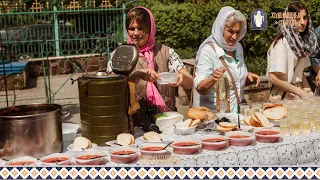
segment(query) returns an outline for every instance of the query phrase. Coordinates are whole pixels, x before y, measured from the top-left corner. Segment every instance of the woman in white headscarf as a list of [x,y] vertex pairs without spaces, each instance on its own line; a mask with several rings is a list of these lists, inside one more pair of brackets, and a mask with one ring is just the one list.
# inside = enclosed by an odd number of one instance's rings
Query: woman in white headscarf
[[[195,86],[193,105],[194,107],[205,106],[212,110],[216,110],[216,92],[215,85],[220,77],[222,77],[224,72],[228,79],[230,90],[230,112],[238,112],[237,105],[240,103],[235,96],[239,96],[240,101],[243,100],[243,94],[246,80],[252,81],[256,81],[256,86],[260,86],[260,79],[258,75],[248,72],[244,62],[243,49],[239,41],[245,36],[247,23],[243,14],[231,7],[227,6],[221,9],[212,27],[212,33],[199,47],[196,58],[196,72],[194,80],[194,88]],[[232,80],[228,73],[220,67],[224,67],[220,59],[222,59],[230,70],[236,85],[237,92],[234,91]]]
[[297,1],[289,4],[286,9],[285,13],[294,13],[299,16],[295,20],[295,24],[284,24],[280,29],[280,35],[275,38],[268,51],[268,63],[267,74],[269,82],[272,83],[271,97],[272,99],[295,98],[305,98],[313,95],[308,82],[304,74],[304,68],[311,66],[309,55],[315,53],[317,46],[317,39],[312,29],[312,23],[306,7],[303,3]]

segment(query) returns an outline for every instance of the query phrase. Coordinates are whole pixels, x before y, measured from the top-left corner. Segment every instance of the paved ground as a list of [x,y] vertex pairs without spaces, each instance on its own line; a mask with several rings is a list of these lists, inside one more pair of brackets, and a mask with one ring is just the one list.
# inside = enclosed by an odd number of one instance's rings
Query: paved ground
[[[64,75],[54,76],[50,77],[51,91],[51,96],[55,95],[51,102],[62,105],[71,112],[70,116],[64,119],[64,122],[80,123],[79,97],[78,92],[78,85],[76,81],[72,86],[70,78],[75,79],[83,75],[79,73],[72,76],[70,75]],[[45,79],[42,77],[37,77],[39,78],[30,80],[29,84],[32,88],[24,90],[8,91],[8,96],[9,106],[36,103],[46,103],[45,82]],[[7,107],[6,96],[6,91],[0,91],[0,108]],[[190,106],[181,106],[177,103],[178,112],[182,114],[187,118],[186,114]],[[46,80],[46,83],[48,83],[48,80]]]

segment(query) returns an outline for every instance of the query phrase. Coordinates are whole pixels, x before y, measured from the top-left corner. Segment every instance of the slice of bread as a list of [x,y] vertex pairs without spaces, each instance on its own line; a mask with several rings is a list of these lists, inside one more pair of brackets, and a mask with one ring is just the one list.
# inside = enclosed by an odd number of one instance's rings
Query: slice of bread
[[130,145],[135,144],[135,139],[133,135],[131,134],[129,134],[131,138],[131,140],[132,140]]
[[210,109],[204,106],[201,106],[197,108],[198,110],[203,111],[210,111]]
[[73,143],[73,147],[72,150],[77,151],[79,151],[90,148],[91,146],[91,141],[88,139],[84,137],[76,137]]
[[122,133],[118,135],[116,140],[118,144],[119,144],[123,146],[127,146],[133,144],[132,141],[132,139],[131,134],[127,133]]
[[145,140],[152,142],[160,142],[162,141],[161,137],[158,133],[151,131],[150,132],[146,132],[143,137],[144,137]]
[[246,125],[251,126],[250,122],[250,118],[252,117],[249,116],[245,116],[243,120],[243,121]]
[[256,127],[262,127],[261,123],[260,122],[255,115],[252,115],[250,118],[250,122],[251,126]]
[[282,106],[282,104],[270,103],[264,103],[263,106],[263,110],[265,110],[265,109],[274,107],[278,106]]
[[263,115],[265,115],[268,119],[275,120],[279,120],[285,117],[286,115],[286,109],[282,106],[275,106],[277,107],[268,108],[263,111]]
[[260,123],[262,127],[270,127],[270,123],[267,117],[261,113],[259,112],[255,112],[254,115],[256,118]]
[[226,128],[219,125],[217,125],[217,131],[220,132],[228,132],[232,131],[233,128]]
[[224,128],[229,128],[233,129],[237,127],[239,125],[235,123],[225,122],[220,122],[219,125]]
[[200,119],[196,119],[192,121],[191,127],[196,126],[198,126],[201,122],[201,120]]

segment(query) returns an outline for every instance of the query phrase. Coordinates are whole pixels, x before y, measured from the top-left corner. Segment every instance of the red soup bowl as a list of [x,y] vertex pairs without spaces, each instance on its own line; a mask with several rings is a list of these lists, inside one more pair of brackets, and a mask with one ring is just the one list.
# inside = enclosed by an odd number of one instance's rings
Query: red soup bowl
[[129,163],[133,162],[137,160],[139,156],[139,150],[137,148],[129,147],[118,147],[113,149],[112,149],[109,151],[111,159],[112,162],[117,163]]
[[11,166],[35,166],[38,161],[37,159],[29,156],[23,156],[25,157],[20,157],[15,159],[9,160],[11,161],[6,162],[6,165]]
[[228,139],[228,143],[231,145],[238,146],[246,146],[251,145],[255,138],[254,137],[252,133],[240,131],[232,131],[225,134]]
[[227,138],[225,136],[219,135],[209,135],[211,136],[207,136],[200,139],[201,143],[203,149],[210,150],[218,150],[226,148],[228,144]]
[[197,152],[200,148],[200,142],[192,140],[187,140],[185,141],[176,141],[172,143],[173,152],[177,154],[182,154],[186,155],[189,154],[193,154]]
[[168,148],[164,149],[167,144],[161,143],[144,143],[146,144],[141,144],[139,147],[139,148],[141,155],[166,155],[171,153],[166,149]]
[[49,166],[66,165],[70,165],[71,156],[69,154],[59,153],[56,153],[40,158],[40,161],[42,165]]
[[100,165],[104,163],[105,162],[105,158],[106,154],[102,152],[98,151],[91,150],[91,151],[80,152],[74,156],[76,164],[79,165]]
[[260,129],[256,129],[254,132],[256,139],[256,141],[264,143],[274,143],[279,141],[280,137],[280,130],[276,128],[262,128]]

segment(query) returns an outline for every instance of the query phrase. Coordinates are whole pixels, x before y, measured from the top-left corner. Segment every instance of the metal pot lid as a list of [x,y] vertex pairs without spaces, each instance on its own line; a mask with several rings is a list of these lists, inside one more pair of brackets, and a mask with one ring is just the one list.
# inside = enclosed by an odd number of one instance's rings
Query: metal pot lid
[[0,118],[13,118],[28,117],[32,117],[49,113],[54,111],[61,110],[62,106],[57,104],[31,104],[29,105],[25,105],[13,106],[2,109],[0,109]]
[[118,74],[110,73],[102,72],[98,72],[94,74],[85,74],[81,77],[83,78],[96,79],[119,79],[123,78],[122,75]]
[[127,76],[132,72],[136,65],[138,61],[139,55],[138,49],[136,45],[132,44],[123,44],[116,48],[116,49],[113,54],[113,55],[110,60],[111,62],[111,67],[114,73],[123,75]]

